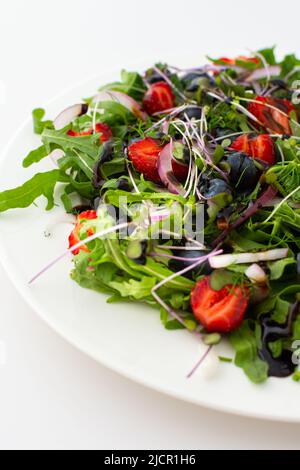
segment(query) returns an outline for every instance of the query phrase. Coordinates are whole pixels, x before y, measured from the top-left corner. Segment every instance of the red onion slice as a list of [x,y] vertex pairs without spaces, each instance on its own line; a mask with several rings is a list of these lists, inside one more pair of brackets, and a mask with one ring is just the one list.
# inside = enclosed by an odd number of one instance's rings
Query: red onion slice
[[215,269],[225,268],[233,264],[254,263],[261,261],[271,261],[284,258],[288,255],[288,248],[284,248],[282,249],[274,249],[262,252],[250,253],[227,254],[211,257],[209,260],[210,266]]
[[158,172],[161,179],[163,183],[168,189],[171,193],[176,194],[184,195],[185,192],[183,187],[175,177],[173,171],[172,164],[173,158],[173,143],[171,139],[171,142],[164,147],[160,153],[158,159]]
[[254,70],[245,80],[245,82],[250,82],[264,78],[267,78],[271,76],[276,76],[280,75],[281,71],[281,67],[276,65],[274,66],[270,66]]
[[86,104],[76,104],[67,108],[58,115],[55,119],[53,123],[56,130],[60,130],[67,126],[69,124],[76,118],[81,116],[82,115],[87,113],[88,109],[88,105]]
[[142,110],[141,106],[138,102],[128,95],[122,92],[116,91],[102,91],[93,98],[93,103],[98,103],[108,101],[114,101],[122,105],[131,112],[138,118],[144,121],[148,120],[147,119],[147,114]]

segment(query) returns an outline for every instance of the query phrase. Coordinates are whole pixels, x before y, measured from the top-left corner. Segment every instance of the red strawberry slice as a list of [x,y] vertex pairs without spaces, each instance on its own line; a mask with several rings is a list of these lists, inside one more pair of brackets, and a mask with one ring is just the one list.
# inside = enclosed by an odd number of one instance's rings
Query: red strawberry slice
[[294,109],[294,108],[291,102],[285,99],[275,98],[271,97],[257,96],[254,98],[256,102],[250,102],[248,106],[249,112],[253,114],[259,121],[261,125],[270,131],[275,133],[282,134],[291,134],[290,120],[289,115]]
[[132,163],[134,167],[138,172],[143,174],[145,179],[158,183],[161,182],[158,171],[157,166],[158,156],[162,149],[162,148],[154,138],[146,137],[145,139],[132,143],[128,148],[128,156]]
[[[109,140],[112,136],[112,132],[110,128],[107,124],[103,123],[97,123],[95,127],[95,132],[97,133],[101,133],[100,140],[101,142],[105,142]],[[80,132],[76,132],[72,130],[70,130],[66,133],[70,136],[76,137],[79,136],[83,136],[92,135],[93,133],[93,129],[91,128],[86,131]]]
[[230,148],[236,151],[246,153],[244,154],[250,155],[249,137],[248,136],[247,134],[242,134],[244,135],[241,135],[234,140],[231,145]]
[[249,57],[241,55],[235,59],[224,57],[219,58],[218,60],[223,63],[225,64],[232,65],[236,65],[237,61],[241,61],[246,63],[248,62],[253,63],[257,65],[259,65],[260,61],[258,58],[254,57]]
[[205,328],[209,332],[214,332],[227,333],[238,327],[241,323],[248,305],[249,297],[249,289],[238,285],[227,285],[218,291],[213,290],[210,285],[210,275],[197,282],[191,294],[191,304],[193,312],[196,318]]
[[260,62],[259,58],[255,57],[249,57],[241,55],[237,57],[236,61],[240,61],[253,63],[257,65],[261,64],[260,63]]
[[233,59],[225,57],[221,57],[217,60],[219,61],[226,64],[231,65],[235,65],[235,59]]
[[[161,183],[161,181],[157,167],[159,155],[163,147],[155,139],[148,137],[144,139],[133,143],[128,147],[128,157],[132,162],[134,167],[138,172],[143,174],[145,179],[152,181],[156,183]],[[188,166],[173,160],[172,166],[175,177],[180,181],[184,181],[187,176],[188,170]]]
[[[92,210],[88,211],[83,212],[77,216],[77,223],[75,227],[71,233],[69,237],[69,248],[71,248],[76,245],[81,241],[79,235],[79,233],[83,225],[82,221],[87,220],[92,220],[97,218],[97,212]],[[72,251],[73,254],[76,255],[81,251],[90,252],[90,251],[86,245],[82,245],[81,247]],[[88,236],[89,236],[93,235],[94,231],[92,229],[88,229],[87,232]]]
[[256,159],[259,159],[272,166],[275,162],[275,150],[273,141],[271,137],[267,134],[262,134],[254,137],[250,135],[245,134],[240,136],[232,143],[230,148],[237,151],[242,152]]
[[144,107],[148,114],[153,115],[151,114],[175,107],[175,98],[172,90],[169,84],[163,81],[152,84],[145,94],[143,101]]

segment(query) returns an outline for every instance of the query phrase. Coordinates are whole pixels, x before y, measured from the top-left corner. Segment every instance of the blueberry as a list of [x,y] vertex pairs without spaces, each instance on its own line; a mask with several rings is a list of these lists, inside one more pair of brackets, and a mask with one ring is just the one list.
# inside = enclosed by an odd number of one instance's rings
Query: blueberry
[[[163,77],[157,72],[153,69],[148,69],[146,72],[145,76],[146,80],[149,84],[153,84],[161,81],[165,81]],[[165,68],[161,71],[169,78],[170,78],[172,74],[171,73],[167,68]]]
[[121,190],[130,192],[132,188],[129,182],[126,178],[120,178],[117,182],[117,188]]
[[199,89],[199,84],[205,79],[207,80],[209,85],[214,86],[215,82],[213,78],[208,75],[207,73],[202,72],[198,71],[200,72],[192,72],[188,73],[181,78],[181,80],[186,91],[191,92],[195,92]]
[[226,193],[231,195],[231,189],[227,182],[221,179],[217,178],[212,178],[214,179],[209,179],[204,182],[205,183],[200,186],[200,191],[203,196],[208,199],[211,199],[217,195],[222,193]]
[[201,107],[197,106],[190,106],[184,110],[181,114],[182,119],[186,118],[185,117],[186,114],[189,119],[201,119],[202,114],[202,110]]
[[[183,250],[173,250],[173,255],[182,258],[187,258],[184,260],[171,259],[169,263],[169,268],[173,271],[177,272],[190,266],[196,262],[195,258],[207,255],[208,252],[203,250],[187,250],[181,249]],[[191,270],[184,274],[186,277],[193,278],[193,276],[197,276],[201,274],[206,274],[204,275],[211,274],[212,270],[208,262],[207,261],[195,267]]]
[[271,82],[274,86],[279,86],[277,87],[284,88],[284,90],[287,86],[285,82],[281,79],[275,78],[277,79],[272,79]]
[[230,167],[230,175],[229,175],[231,183],[233,184],[236,190],[241,191],[251,191],[256,185],[259,178],[259,173],[256,167],[252,158],[250,158],[245,154],[241,152],[234,152],[227,157],[227,161]]

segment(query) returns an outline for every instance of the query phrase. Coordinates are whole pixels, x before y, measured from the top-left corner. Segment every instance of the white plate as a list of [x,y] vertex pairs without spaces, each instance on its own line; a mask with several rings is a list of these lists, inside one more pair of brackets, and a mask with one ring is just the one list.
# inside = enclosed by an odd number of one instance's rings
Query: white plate
[[[33,285],[28,286],[28,280],[43,266],[66,248],[70,226],[60,225],[51,238],[44,238],[43,233],[45,228],[62,210],[58,208],[50,213],[44,212],[45,200],[41,199],[36,207],[0,214],[0,248],[1,260],[15,286],[29,304],[51,327],[72,344],[106,366],[140,383],[175,397],[207,407],[233,413],[269,419],[300,422],[299,385],[290,378],[280,379],[272,378],[262,385],[254,385],[245,376],[242,371],[231,364],[219,363],[215,376],[207,377],[209,358],[191,379],[186,379],[186,375],[200,356],[200,346],[191,334],[185,331],[169,332],[162,327],[157,310],[138,304],[106,304],[104,295],[83,289],[70,280],[71,259],[65,259],[50,270]],[[39,145],[39,138],[33,135],[31,119],[28,119],[9,144],[1,160],[0,179],[1,190],[18,185],[28,179],[36,172],[51,169],[51,162],[45,161],[26,170],[22,168],[21,161],[28,151]],[[56,99],[47,108],[48,116],[53,117],[68,105],[79,101],[83,97],[93,94],[99,85],[116,79],[118,75],[114,72],[80,85]],[[231,348],[225,343],[216,347],[216,354],[233,356]]]

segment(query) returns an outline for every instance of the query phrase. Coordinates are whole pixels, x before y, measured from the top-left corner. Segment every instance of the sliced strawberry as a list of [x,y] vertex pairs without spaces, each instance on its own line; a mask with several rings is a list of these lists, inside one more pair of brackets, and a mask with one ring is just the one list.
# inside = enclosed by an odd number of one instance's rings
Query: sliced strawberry
[[143,174],[146,179],[157,183],[161,182],[158,171],[157,166],[158,156],[162,149],[158,142],[152,138],[146,137],[145,139],[132,143],[128,148],[128,154],[129,158],[132,162],[134,167],[138,172]]
[[224,57],[219,58],[218,61],[219,61],[225,64],[232,65],[236,65],[237,61],[241,61],[246,63],[248,62],[253,63],[257,65],[259,65],[260,61],[258,58],[254,57],[249,57],[241,55],[242,56],[239,56],[235,59]]
[[225,57],[222,57],[217,60],[219,61],[226,64],[231,65],[235,65],[235,59],[233,59]]
[[[162,183],[157,168],[159,154],[163,148],[155,139],[148,137],[144,139],[133,143],[128,148],[128,154],[129,158],[132,162],[134,167],[138,172],[143,174],[145,179],[152,181],[156,183]],[[174,175],[179,181],[183,181],[186,179],[188,171],[188,166],[179,162],[173,161],[172,166]]]
[[273,141],[271,137],[267,134],[262,134],[249,140],[250,150],[250,154],[254,158],[260,159],[272,166],[275,162],[276,157],[275,154],[275,149]]
[[210,285],[210,275],[197,282],[191,294],[191,304],[193,312],[196,318],[205,328],[209,332],[214,332],[227,333],[238,327],[241,323],[248,305],[249,295],[248,289],[241,286],[227,285],[218,291],[213,290]]
[[261,64],[260,63],[260,62],[259,58],[255,57],[249,57],[241,55],[237,57],[236,61],[240,61],[253,63],[257,65]]
[[284,134],[291,134],[290,120],[289,115],[294,109],[294,108],[291,102],[285,99],[275,98],[272,97],[256,96],[255,99],[256,102],[250,102],[248,106],[249,112],[253,114],[259,121],[261,125],[270,131],[275,133]]
[[249,138],[247,134],[242,134],[244,135],[241,135],[234,140],[231,145],[230,148],[236,151],[245,153],[248,155],[250,155],[250,153]]
[[237,151],[242,152],[256,159],[259,159],[272,166],[275,162],[275,150],[273,141],[271,137],[267,134],[262,134],[257,136],[253,136],[245,134],[240,136],[232,143],[230,148]]
[[[97,218],[97,212],[92,210],[87,211],[83,212],[77,216],[77,222],[75,227],[71,233],[69,237],[69,248],[71,248],[76,245],[81,241],[79,235],[79,233],[83,225],[82,221],[87,220],[92,220]],[[72,251],[73,254],[76,255],[81,251],[90,252],[86,245],[82,245],[81,247]],[[87,232],[88,236],[90,236],[94,233],[92,229],[88,229]]]
[[92,220],[97,218],[97,212],[94,210],[88,210],[83,212],[79,214],[78,213],[77,219],[78,221],[87,220]]
[[96,134],[97,133],[101,133],[100,140],[101,142],[105,142],[109,140],[112,136],[112,132],[110,127],[107,124],[103,123],[97,123],[95,127]]
[[169,84],[163,81],[152,84],[145,94],[143,102],[144,107],[148,114],[152,115],[157,112],[172,108],[175,106],[175,98],[172,90]]
[[[101,142],[105,142],[109,140],[112,136],[112,132],[110,128],[107,124],[103,123],[97,123],[95,127],[95,132],[97,133],[101,133],[100,140]],[[92,128],[85,131],[81,132],[77,132],[70,130],[66,133],[70,136],[74,137],[92,135],[93,133],[93,129]]]

